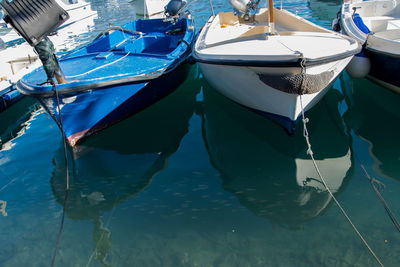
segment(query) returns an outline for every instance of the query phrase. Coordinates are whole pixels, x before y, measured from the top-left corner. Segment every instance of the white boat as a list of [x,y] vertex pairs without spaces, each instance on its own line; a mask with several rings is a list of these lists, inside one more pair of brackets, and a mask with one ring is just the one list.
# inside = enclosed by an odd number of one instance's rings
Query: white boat
[[[382,0],[368,1],[352,0],[346,2],[341,6],[340,24],[342,32],[357,40],[364,47],[363,52],[368,60],[365,64],[365,59],[356,57],[350,66],[349,74],[354,77],[362,77],[366,75],[372,80],[388,88],[400,93],[400,77],[398,74],[400,70],[400,0]],[[366,66],[370,65],[369,69],[360,67]],[[360,68],[364,71],[360,72]]]
[[[200,33],[194,49],[193,56],[199,63],[202,72],[209,83],[222,94],[234,101],[274,120],[283,126],[289,133],[293,133],[302,110],[306,111],[311,108],[321,99],[335,79],[352,59],[353,55],[359,52],[362,47],[354,40],[341,34],[323,28],[285,10],[272,8],[257,8],[257,4],[249,0],[231,0],[231,4],[235,7],[236,12],[222,12],[210,18]],[[245,8],[241,10],[237,2],[244,3]],[[255,10],[253,15],[247,7],[251,7]]]
[[129,2],[134,6],[134,7],[136,14],[137,15],[142,17],[155,18],[160,18],[164,17],[164,7],[168,4],[169,0],[133,0]]
[[[18,80],[25,74],[30,72],[41,65],[37,55],[31,46],[22,39],[13,29],[9,27],[3,21],[0,24],[0,43],[4,44],[2,49],[0,46],[0,103],[0,112],[4,110],[18,98],[19,94],[13,87]],[[53,43],[57,51],[68,51],[75,47],[78,43],[71,40],[81,34],[89,31],[94,25],[94,20],[97,16],[97,12],[91,9],[90,3],[82,0],[57,0],[57,2],[63,9],[67,11],[70,17],[65,24],[61,25],[58,29],[56,35],[49,36]]]

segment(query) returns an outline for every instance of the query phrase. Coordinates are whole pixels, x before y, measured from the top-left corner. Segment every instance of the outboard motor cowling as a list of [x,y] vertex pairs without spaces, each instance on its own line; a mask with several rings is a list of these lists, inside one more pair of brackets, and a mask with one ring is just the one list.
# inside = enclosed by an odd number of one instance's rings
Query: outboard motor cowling
[[185,10],[187,5],[187,2],[183,0],[172,0],[165,6],[165,10],[164,13],[167,19],[172,19],[172,20],[183,17],[188,15],[188,12]]
[[248,4],[252,1],[250,0],[230,0],[230,4],[238,11],[242,13],[244,13],[248,12]]
[[236,14],[237,15],[241,17],[245,20],[247,21],[250,20],[251,12],[253,12],[253,13],[257,10],[260,0],[230,0],[230,3],[233,7]]

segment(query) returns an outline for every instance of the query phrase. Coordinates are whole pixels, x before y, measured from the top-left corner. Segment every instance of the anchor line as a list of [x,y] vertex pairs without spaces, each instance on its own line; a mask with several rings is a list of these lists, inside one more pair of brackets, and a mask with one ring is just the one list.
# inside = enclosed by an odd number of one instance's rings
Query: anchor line
[[[315,160],[313,150],[312,152],[311,144],[309,138],[309,132],[307,126],[309,119],[305,117],[305,113],[304,111],[302,98],[302,94],[299,94],[303,126],[303,135],[306,141],[307,145],[307,153],[310,157],[313,163],[315,169],[318,175],[327,191],[338,207],[342,213],[354,230],[374,258],[380,266],[384,266],[383,264],[359,231],[350,218],[347,213],[339,202],[333,194],[322,175]],[[306,60],[302,54],[301,68],[302,67],[301,71],[303,78],[301,84],[301,90],[303,86],[303,82],[305,75],[306,67],[305,62]]]
[[[100,239],[97,244],[97,242],[96,241],[96,245],[93,252],[91,254],[86,265],[86,267],[88,267],[90,266],[94,256],[95,256],[96,252],[97,248],[98,250],[99,245],[98,243],[100,243],[103,239],[105,237],[106,233],[103,232],[100,237]],[[112,217],[113,217],[115,210],[115,206],[112,210],[110,215],[105,226],[106,229],[108,230],[109,225]],[[114,201],[116,203],[117,201],[117,197]]]
[[376,185],[378,185],[380,188],[385,186],[384,185],[384,184],[378,180],[373,177],[370,176],[365,167],[361,161],[355,153],[354,152],[355,157],[359,163],[365,175],[369,181],[379,199],[387,213],[394,225],[396,229],[400,232],[400,224],[395,215],[392,211],[387,203],[384,199]]
[[69,174],[68,161],[67,148],[65,132],[64,131],[62,118],[60,104],[59,100],[59,96],[56,85],[54,81],[51,81],[51,83],[54,87],[57,103],[57,107],[59,115],[59,119],[58,123],[60,127],[62,133],[64,152],[65,161],[66,167],[66,185],[65,196],[63,206],[63,210],[60,227],[58,236],[56,246],[52,260],[51,266],[54,267],[56,255],[57,255],[60,242],[63,230],[65,218],[66,208],[69,192]]
[[390,208],[388,204],[383,197],[381,193],[383,187],[384,188],[386,187],[385,186],[382,182],[375,178],[370,176],[364,165],[358,156],[356,152],[353,151],[353,156],[354,154],[355,159],[360,166],[366,177],[369,181],[380,201],[387,213],[390,219],[393,223],[396,229],[400,232],[400,224],[395,215],[395,214]]

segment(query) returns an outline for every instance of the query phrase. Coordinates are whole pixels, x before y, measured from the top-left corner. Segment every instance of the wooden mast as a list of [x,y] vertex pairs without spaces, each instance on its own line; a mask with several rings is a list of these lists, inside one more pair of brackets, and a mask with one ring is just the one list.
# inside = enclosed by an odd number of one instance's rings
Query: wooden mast
[[273,34],[274,34],[275,30],[274,23],[274,17],[273,4],[273,0],[269,0],[269,5],[268,9],[269,13],[269,19],[270,33]]

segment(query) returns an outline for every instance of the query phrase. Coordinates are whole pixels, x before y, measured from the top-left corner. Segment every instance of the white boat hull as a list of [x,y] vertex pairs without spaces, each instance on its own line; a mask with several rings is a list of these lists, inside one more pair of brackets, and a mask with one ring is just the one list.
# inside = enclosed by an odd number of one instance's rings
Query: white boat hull
[[193,54],[194,58],[198,61],[204,76],[215,89],[228,98],[277,122],[285,128],[291,135],[294,131],[295,126],[303,111],[309,110],[323,97],[334,81],[361,48],[356,41],[345,36],[328,30],[312,23],[287,11],[274,9],[276,21],[273,28],[268,23],[268,10],[260,9],[253,21],[246,21],[230,12],[226,13],[222,12],[209,20],[203,28],[197,40]]
[[[313,107],[326,93],[333,82],[351,60],[352,56],[350,57],[321,65],[314,66],[306,69],[306,74],[323,73],[329,73],[321,88],[315,88],[316,92],[305,94],[288,93],[274,88],[267,84],[268,80],[262,80],[259,76],[266,75],[276,75],[277,71],[280,73],[286,73],[289,75],[281,76],[283,79],[301,73],[301,68],[282,68],[260,67],[236,66],[210,64],[204,63],[199,63],[202,73],[211,86],[223,95],[245,107],[251,109],[276,121],[287,129],[288,133],[293,133],[297,121],[301,116],[302,108],[306,111]],[[276,81],[284,84],[285,81]]]

